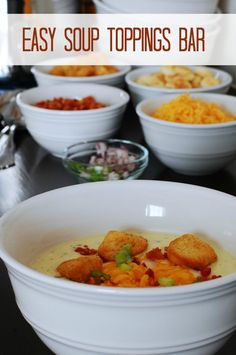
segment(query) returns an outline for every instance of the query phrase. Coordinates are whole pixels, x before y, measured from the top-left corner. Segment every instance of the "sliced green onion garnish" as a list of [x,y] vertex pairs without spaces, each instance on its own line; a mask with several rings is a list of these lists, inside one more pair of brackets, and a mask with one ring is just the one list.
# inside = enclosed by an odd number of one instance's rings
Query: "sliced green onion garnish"
[[126,264],[132,261],[131,252],[132,247],[131,244],[127,244],[123,246],[120,251],[116,254],[115,259],[117,266],[120,266],[122,264]]
[[160,286],[171,287],[169,286],[174,286],[175,284],[175,280],[174,278],[166,277],[161,277],[158,279],[158,283]]
[[100,271],[92,271],[91,274],[92,277],[97,278],[102,278],[106,280],[108,280],[112,277],[108,274],[104,273]]
[[131,266],[125,263],[121,263],[123,264],[119,265],[119,268],[123,271],[130,271],[132,269]]

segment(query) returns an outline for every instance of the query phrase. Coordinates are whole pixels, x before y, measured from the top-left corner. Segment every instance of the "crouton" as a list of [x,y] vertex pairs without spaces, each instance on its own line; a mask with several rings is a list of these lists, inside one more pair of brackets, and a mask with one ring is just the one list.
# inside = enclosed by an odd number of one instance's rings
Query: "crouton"
[[203,269],[217,260],[217,256],[213,248],[207,243],[196,236],[191,234],[186,234],[181,236],[170,242],[167,251],[168,258],[173,264],[182,266],[186,266],[194,269],[199,270]]
[[130,233],[117,231],[111,231],[109,232],[108,232],[98,249],[98,254],[104,259],[108,261],[114,261],[115,259],[116,254],[121,250],[124,245],[129,244],[131,245],[131,255],[134,256],[141,253],[146,250],[148,243],[146,239],[141,236],[135,235]]
[[103,265],[102,261],[100,257],[96,255],[90,255],[88,256],[82,256],[78,258],[74,259],[68,260],[60,264],[56,269],[61,276],[71,280],[73,281],[85,283],[88,281],[91,275],[91,272],[96,271],[102,271],[102,265]]

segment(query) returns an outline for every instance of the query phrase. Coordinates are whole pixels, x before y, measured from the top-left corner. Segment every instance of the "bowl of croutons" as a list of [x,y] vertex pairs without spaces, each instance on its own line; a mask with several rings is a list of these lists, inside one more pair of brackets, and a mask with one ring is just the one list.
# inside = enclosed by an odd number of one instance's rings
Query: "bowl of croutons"
[[185,92],[192,93],[212,92],[217,93],[227,93],[232,83],[232,76],[227,72],[213,68],[201,66],[174,66],[165,66],[145,67],[136,69],[127,74],[125,79],[129,89],[134,105],[137,105],[140,101],[158,96],[158,95],[169,94],[180,94]]
[[157,181],[131,180],[88,183],[55,190],[39,195],[21,203],[0,220],[0,256],[8,270],[20,311],[46,345],[56,354],[85,355],[137,354],[144,355],[151,354],[212,355],[220,349],[236,328],[236,245],[235,241],[236,229],[235,218],[236,198],[220,192],[195,186]]
[[56,66],[48,65],[39,65],[35,66],[31,69],[36,81],[39,86],[43,86],[76,83],[91,83],[109,85],[118,87],[122,88],[125,83],[124,76],[130,71],[131,67],[127,65],[120,66],[104,65],[54,65]]

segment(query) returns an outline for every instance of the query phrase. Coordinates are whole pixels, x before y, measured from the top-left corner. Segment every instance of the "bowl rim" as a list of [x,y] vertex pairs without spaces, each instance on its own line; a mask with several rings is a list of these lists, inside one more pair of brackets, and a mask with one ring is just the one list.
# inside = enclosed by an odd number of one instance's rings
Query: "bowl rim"
[[[3,246],[3,235],[0,239],[0,256],[4,263],[25,276],[33,280],[61,290],[74,292],[84,294],[95,294],[104,296],[117,297],[121,296],[132,297],[136,297],[171,296],[183,296],[205,292],[210,292],[228,285],[229,286],[236,282],[236,272],[233,273],[226,276],[205,282],[201,282],[189,285],[171,287],[155,288],[119,288],[90,285],[59,279],[40,273],[21,263],[14,258],[7,252]],[[61,191],[72,191],[78,189],[88,189],[91,193],[91,187],[101,187],[108,184],[115,187],[119,184],[130,184],[137,185],[137,189],[141,188],[145,185],[149,185],[149,186],[158,184],[163,187],[169,187],[170,186],[187,190],[198,190],[204,191],[216,196],[222,196],[235,204],[236,202],[235,196],[219,191],[195,185],[165,181],[143,180],[127,180],[123,181],[116,181],[93,183],[78,185],[73,185],[49,191],[32,197],[20,203],[15,207],[4,214],[0,219],[0,230],[2,229],[2,225],[13,214],[22,207],[30,205],[32,201],[44,199],[47,195],[54,195]]]
[[[72,161],[76,162],[75,160],[69,157],[69,150],[76,147],[82,146],[86,144],[94,144],[102,142],[107,143],[118,143],[136,147],[140,150],[139,155],[140,153],[140,156],[132,162],[119,164],[103,164],[105,165],[100,164],[96,164],[96,166],[102,166],[100,167],[109,166],[111,167],[116,166],[123,166],[145,162],[149,157],[149,152],[147,148],[140,144],[129,140],[112,138],[108,139],[92,140],[85,141],[77,143],[76,143],[65,148],[64,153],[65,154],[63,158],[62,159],[64,164],[68,161]],[[80,163],[83,167],[88,167],[92,165],[88,163]]]
[[[167,98],[172,99],[180,95],[176,93],[177,94],[168,95],[164,94],[157,97],[143,100],[136,106],[136,112],[140,119],[141,120],[149,122],[155,124],[155,122],[160,125],[163,126],[176,128],[193,129],[206,130],[224,128],[236,126],[236,119],[233,121],[223,123],[201,124],[191,124],[172,122],[152,117],[143,111],[143,105],[150,103],[152,103],[156,100],[162,98]],[[192,96],[201,98],[206,96],[211,96],[212,98],[223,97],[235,100],[236,105],[236,97],[232,95],[213,93],[191,93]]]
[[69,82],[75,82],[80,83],[80,79],[82,83],[91,82],[91,80],[95,80],[98,82],[102,80],[103,79],[120,78],[118,77],[124,76],[131,70],[131,66],[129,65],[123,64],[125,65],[113,65],[121,70],[118,71],[118,72],[110,74],[105,75],[89,76],[85,77],[77,76],[62,76],[50,74],[46,72],[41,71],[39,68],[46,66],[54,67],[52,66],[54,65],[36,65],[34,66],[30,69],[33,75],[38,75],[47,78],[53,79],[59,81],[65,80]]
[[195,69],[202,68],[207,69],[215,75],[218,73],[226,78],[223,83],[206,88],[200,88],[180,89],[176,89],[166,88],[151,86],[146,86],[142,84],[136,83],[132,77],[133,75],[138,74],[142,75],[146,73],[151,74],[156,72],[160,72],[161,66],[151,66],[147,68],[140,68],[132,70],[126,74],[125,78],[126,84],[132,88],[145,90],[147,92],[153,92],[165,94],[172,94],[176,93],[180,94],[185,92],[196,93],[216,91],[232,85],[233,79],[231,74],[223,70],[209,67],[205,66],[187,65],[187,67]]
[[[33,88],[27,89],[17,94],[16,98],[16,102],[19,107],[22,108],[39,113],[52,115],[63,116],[63,117],[69,115],[69,116],[88,115],[94,114],[96,112],[105,112],[110,111],[128,104],[130,100],[130,95],[126,91],[119,88],[107,85],[90,83],[69,83],[65,84],[61,84],[59,88],[64,88],[66,94],[66,87],[70,88],[75,87],[80,88],[89,87],[93,87],[99,90],[103,88],[109,89],[109,91],[115,91],[120,93],[120,99],[123,101],[108,106],[97,109],[81,110],[67,110],[69,111],[59,110],[47,109],[34,106],[33,104],[29,104],[23,101],[24,93],[42,91],[45,87],[39,86]],[[54,84],[46,87],[49,88],[53,91],[53,88],[58,88],[58,85]],[[105,99],[105,94],[104,97]]]
[[[116,13],[118,13],[119,10],[119,13],[124,13],[122,14],[126,13],[126,14],[131,12],[127,12],[127,11],[115,8],[110,4],[109,5],[106,1],[105,3],[101,0],[94,0],[94,2],[97,6],[97,4],[102,7],[103,7],[103,9]],[[205,2],[207,0],[200,0],[201,2]],[[195,0],[190,0],[191,2],[195,2]],[[212,2],[216,0],[211,0]],[[215,9],[217,10],[220,8]],[[187,0],[184,1],[187,2]]]
[[97,7],[97,5],[103,8],[103,10],[105,10],[111,13],[117,14],[121,13],[122,14],[129,14],[129,12],[126,12],[128,11],[118,9],[109,4],[105,3],[101,0],[94,0],[94,3]]

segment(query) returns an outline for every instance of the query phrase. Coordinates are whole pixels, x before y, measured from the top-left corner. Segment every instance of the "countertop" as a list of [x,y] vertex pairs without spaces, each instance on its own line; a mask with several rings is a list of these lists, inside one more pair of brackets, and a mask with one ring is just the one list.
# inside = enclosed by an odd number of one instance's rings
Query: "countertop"
[[[16,165],[8,169],[0,171],[0,215],[1,215],[24,199],[46,191],[78,183],[63,167],[60,160],[51,156],[43,149],[38,146],[25,129],[18,129],[15,136],[16,144]],[[0,355],[49,355],[53,353],[45,347],[21,315],[15,301],[14,295],[5,267],[0,260],[0,287],[1,291],[0,314]],[[210,176],[200,177],[192,177],[180,175],[175,173],[161,164],[151,153],[148,167],[140,179],[160,180],[180,182],[208,187],[228,193],[232,195],[236,196],[236,160],[223,170],[216,174]],[[128,139],[144,144],[141,129],[137,118],[131,106],[127,111],[120,131],[116,137]],[[233,336],[217,355],[231,355],[236,354],[236,334]]]

